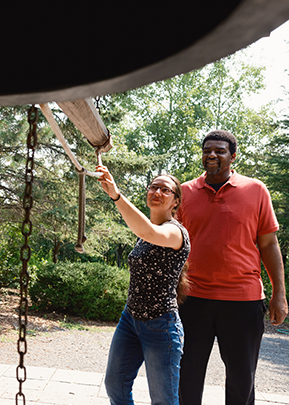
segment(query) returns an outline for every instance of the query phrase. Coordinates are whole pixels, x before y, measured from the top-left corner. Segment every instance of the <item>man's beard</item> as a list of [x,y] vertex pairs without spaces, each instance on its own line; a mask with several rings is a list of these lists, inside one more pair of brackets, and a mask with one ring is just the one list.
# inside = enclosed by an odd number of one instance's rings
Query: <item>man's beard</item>
[[220,165],[217,166],[219,167],[212,169],[214,168],[212,168],[206,164],[205,168],[207,173],[210,175],[215,175],[219,173],[220,169]]

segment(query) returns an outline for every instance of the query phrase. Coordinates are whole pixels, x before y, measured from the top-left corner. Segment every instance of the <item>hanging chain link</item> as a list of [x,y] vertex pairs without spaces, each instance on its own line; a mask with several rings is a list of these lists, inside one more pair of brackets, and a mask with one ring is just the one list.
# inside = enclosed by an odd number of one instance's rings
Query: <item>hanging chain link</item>
[[96,96],[95,98],[96,104],[96,109],[97,109],[99,114],[101,115],[100,102],[100,96]]
[[[101,152],[100,148],[95,148],[95,154],[97,158],[97,165],[102,165]],[[101,115],[100,102],[100,96],[95,96],[96,105],[96,109],[98,110],[99,115]]]
[[17,349],[20,357],[19,360],[19,364],[16,369],[16,374],[19,385],[19,391],[16,395],[16,405],[17,405],[20,397],[22,397],[23,403],[25,405],[25,396],[22,391],[22,385],[26,380],[26,369],[24,365],[24,356],[27,351],[26,331],[28,307],[28,285],[29,281],[28,264],[31,254],[30,246],[28,244],[28,239],[32,232],[32,223],[30,219],[30,214],[33,204],[32,188],[33,180],[34,158],[34,154],[37,144],[37,132],[38,110],[34,105],[28,111],[29,132],[27,136],[27,156],[25,172],[25,191],[23,199],[23,208],[25,211],[25,217],[22,224],[22,234],[24,238],[24,244],[21,249],[20,256],[22,263],[22,271],[20,275],[20,294],[19,317],[19,338],[17,344]]

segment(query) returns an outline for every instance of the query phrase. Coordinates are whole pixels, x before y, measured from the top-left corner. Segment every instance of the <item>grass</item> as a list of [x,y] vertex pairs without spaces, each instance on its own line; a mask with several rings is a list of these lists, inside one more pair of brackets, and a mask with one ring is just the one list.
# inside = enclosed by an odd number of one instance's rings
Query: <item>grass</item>
[[0,336],[0,342],[7,343],[13,343],[15,342],[15,338],[8,337],[4,335],[5,336]]
[[64,329],[72,330],[84,331],[82,330],[88,331],[101,333],[102,332],[114,332],[115,328],[116,327],[110,326],[104,326],[86,325],[81,322],[82,321],[77,322],[70,320],[70,318],[65,315],[64,320],[59,322],[59,326]]
[[73,331],[75,330],[80,331],[86,331],[102,333],[103,332],[113,332],[115,331],[115,327],[105,326],[100,327],[100,326],[89,325],[85,325],[78,323],[65,322],[61,321],[59,324],[60,327],[64,329],[67,329]]
[[65,329],[74,330],[89,330],[88,327],[86,327],[79,323],[76,323],[64,321],[60,321],[59,324],[60,327]]
[[114,332],[116,328],[115,327],[111,327],[107,326],[101,327],[92,326],[90,330],[94,332],[99,332],[97,333],[106,332]]

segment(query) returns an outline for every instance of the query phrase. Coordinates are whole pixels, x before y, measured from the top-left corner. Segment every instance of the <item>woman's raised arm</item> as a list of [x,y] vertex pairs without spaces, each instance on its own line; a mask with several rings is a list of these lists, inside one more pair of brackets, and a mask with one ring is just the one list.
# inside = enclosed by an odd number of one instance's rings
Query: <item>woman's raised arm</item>
[[114,201],[125,222],[134,233],[135,235],[148,242],[156,245],[168,247],[178,250],[182,247],[183,241],[183,237],[182,233],[178,227],[172,224],[157,225],[152,223],[147,217],[126,198],[121,194],[114,181],[113,177],[105,166],[96,166],[96,172],[102,172],[103,174],[98,180],[101,184],[103,189]]

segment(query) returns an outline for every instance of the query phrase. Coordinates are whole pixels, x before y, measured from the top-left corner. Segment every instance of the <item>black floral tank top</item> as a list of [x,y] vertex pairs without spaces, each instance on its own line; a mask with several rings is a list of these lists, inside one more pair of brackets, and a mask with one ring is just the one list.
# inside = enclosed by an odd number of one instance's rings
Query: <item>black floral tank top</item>
[[178,251],[171,248],[159,246],[149,243],[139,238],[134,248],[128,257],[128,262],[130,270],[130,281],[127,304],[128,309],[134,319],[144,321],[156,318],[169,311],[178,309],[176,292],[179,276],[190,252],[190,244],[188,232],[177,220],[173,219],[165,223],[172,223],[179,227],[183,235],[183,247]]

